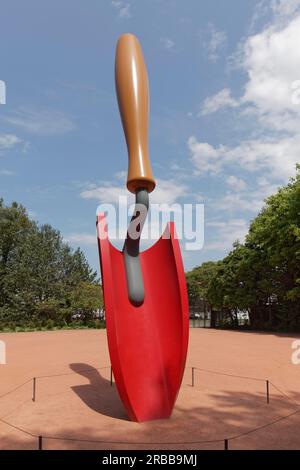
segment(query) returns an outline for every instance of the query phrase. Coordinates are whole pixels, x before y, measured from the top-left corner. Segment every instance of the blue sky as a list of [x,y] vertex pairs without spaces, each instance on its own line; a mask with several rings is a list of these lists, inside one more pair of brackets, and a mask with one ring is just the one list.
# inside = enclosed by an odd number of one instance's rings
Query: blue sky
[[205,243],[202,250],[183,253],[185,268],[190,269],[206,260],[222,258],[237,238],[242,241],[250,222],[259,211],[265,198],[294,174],[300,146],[300,107],[297,93],[300,76],[300,0],[225,0],[196,1],[140,0],[44,0],[2,0],[0,9],[1,19],[0,44],[0,79],[5,81],[7,89],[6,105],[0,105],[0,195],[8,203],[15,200],[25,205],[34,219],[53,224],[74,247],[81,246],[94,268],[99,268],[95,232],[95,214],[98,204],[114,197],[126,184],[127,155],[115,97],[114,80],[114,58],[116,41],[121,33],[130,32],[136,34],[142,45],[149,75],[151,103],[150,126],[150,151],[154,174],[158,181],[156,199],[162,198],[161,202],[203,202],[205,206]]

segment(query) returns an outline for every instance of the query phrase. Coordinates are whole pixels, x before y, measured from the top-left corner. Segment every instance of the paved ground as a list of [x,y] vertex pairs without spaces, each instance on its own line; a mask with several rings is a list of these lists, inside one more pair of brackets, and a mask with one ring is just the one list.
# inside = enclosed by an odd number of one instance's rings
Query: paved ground
[[[86,330],[28,333],[0,334],[0,340],[5,340],[7,347],[7,365],[0,367],[0,449],[37,449],[37,438],[30,435],[44,435],[43,448],[48,449],[116,449],[136,448],[145,449],[223,449],[224,439],[248,433],[229,442],[229,449],[300,449],[300,367],[291,363],[291,344],[297,337],[272,334],[262,334],[196,329],[191,329],[190,334],[190,345],[186,371],[183,384],[171,419],[140,424],[131,422],[127,419],[115,388],[110,386],[109,359],[106,340],[106,332],[102,330]],[[59,374],[65,375],[37,379],[37,390],[36,401],[32,402],[32,377]],[[270,405],[266,403],[266,379],[280,388],[290,399],[280,393],[271,384],[270,389]],[[253,377],[263,380],[244,379],[218,374],[214,372]],[[195,370],[195,387],[191,386],[191,366],[207,370]],[[12,393],[5,393],[27,380],[29,382]],[[82,438],[83,442],[69,440]],[[257,427],[262,429],[247,433]],[[26,430],[29,434],[22,433],[20,429]],[[220,442],[198,442],[220,440]],[[280,419],[288,415],[292,415],[286,419]],[[59,437],[66,440],[52,439]]]

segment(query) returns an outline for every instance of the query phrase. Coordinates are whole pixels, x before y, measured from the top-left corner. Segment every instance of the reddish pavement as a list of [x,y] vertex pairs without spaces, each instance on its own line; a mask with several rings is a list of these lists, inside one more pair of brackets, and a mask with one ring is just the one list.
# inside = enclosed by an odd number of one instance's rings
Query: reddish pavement
[[[293,340],[300,338],[286,335],[249,333],[202,329],[191,329],[187,367],[183,384],[171,419],[140,424],[131,422],[127,418],[115,388],[110,386],[110,371],[105,330],[87,330],[0,334],[0,340],[5,341],[7,350],[7,364],[0,367],[0,449],[37,449],[38,439],[34,436],[43,435],[43,448],[51,449],[223,449],[225,438],[237,437],[229,442],[229,449],[300,449],[300,365],[293,365],[291,360]],[[37,379],[36,402],[32,401],[32,377],[56,375]],[[270,381],[270,405],[266,403],[266,378]],[[195,372],[195,387],[191,386],[192,373],[190,366],[199,367]],[[5,393],[28,380],[29,382],[12,393]],[[256,378],[260,380],[232,377],[229,374]],[[273,384],[281,389],[287,396],[275,389]],[[258,426],[262,429],[248,433]]]

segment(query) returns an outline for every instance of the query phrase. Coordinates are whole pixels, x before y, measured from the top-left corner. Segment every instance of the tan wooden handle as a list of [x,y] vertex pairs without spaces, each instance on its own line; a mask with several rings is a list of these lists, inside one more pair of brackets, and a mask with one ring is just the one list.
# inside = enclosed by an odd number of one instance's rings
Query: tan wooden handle
[[116,50],[115,71],[116,89],[120,113],[127,145],[129,162],[128,170],[127,185],[128,190],[134,193],[139,189],[143,188],[150,192],[155,188],[155,181],[153,177],[149,158],[148,145],[148,121],[149,107],[148,103],[149,99],[148,80],[146,68],[141,48],[137,38],[131,34],[123,34],[118,41]]

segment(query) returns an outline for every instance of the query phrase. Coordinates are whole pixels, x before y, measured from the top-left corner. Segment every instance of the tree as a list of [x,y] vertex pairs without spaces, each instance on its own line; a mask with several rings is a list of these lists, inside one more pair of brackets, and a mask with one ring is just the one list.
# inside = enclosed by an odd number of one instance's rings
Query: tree
[[73,314],[81,315],[80,316],[81,319],[92,320],[95,318],[95,313],[103,308],[103,298],[101,286],[97,284],[93,284],[86,282],[82,282],[72,291],[71,302],[71,310]]
[[24,243],[29,234],[33,234],[36,229],[35,223],[28,218],[25,208],[15,202],[12,203],[10,207],[5,207],[4,204],[3,199],[0,199],[0,315],[2,316],[9,313],[9,309],[11,297],[11,292],[8,288],[7,282],[10,274],[10,267],[16,257],[16,253],[20,246]]
[[235,243],[232,250],[222,261],[212,264],[206,263],[187,274],[187,279],[189,298],[191,305],[203,296],[213,308],[221,310],[231,318],[233,324],[237,324],[237,315],[240,310],[248,310],[251,326],[257,329],[283,329],[296,330],[300,329],[300,166],[297,166],[297,176],[291,179],[289,184],[267,199],[264,208],[252,222],[246,239],[245,244]]
[[287,328],[300,327],[300,171],[300,167],[296,166],[298,170],[296,177],[292,179],[288,185],[282,188],[274,195],[267,199],[265,207],[252,223],[246,241],[246,245],[249,249],[261,254],[268,272],[268,278],[262,275],[257,285],[266,292],[266,306],[269,313],[269,320],[272,325]]
[[[5,207],[1,199],[0,207],[0,322],[18,325],[29,323],[42,324],[49,320],[59,323],[67,323],[72,321],[74,295],[80,286],[84,286],[85,302],[88,303],[88,295],[90,295],[90,305],[94,304],[95,310],[101,307],[100,287],[96,278],[96,274],[90,267],[84,255],[80,249],[74,251],[63,240],[59,232],[47,224],[41,226],[30,220],[24,207],[14,202],[11,206]],[[99,294],[98,301],[96,303],[95,293],[96,289]]]
[[196,306],[200,306],[206,311],[211,311],[211,326],[213,327],[215,324],[214,305],[208,293],[211,287],[211,282],[215,279],[216,273],[220,262],[209,261],[204,263],[200,266],[195,268],[190,272],[186,274],[187,287],[190,307]]

